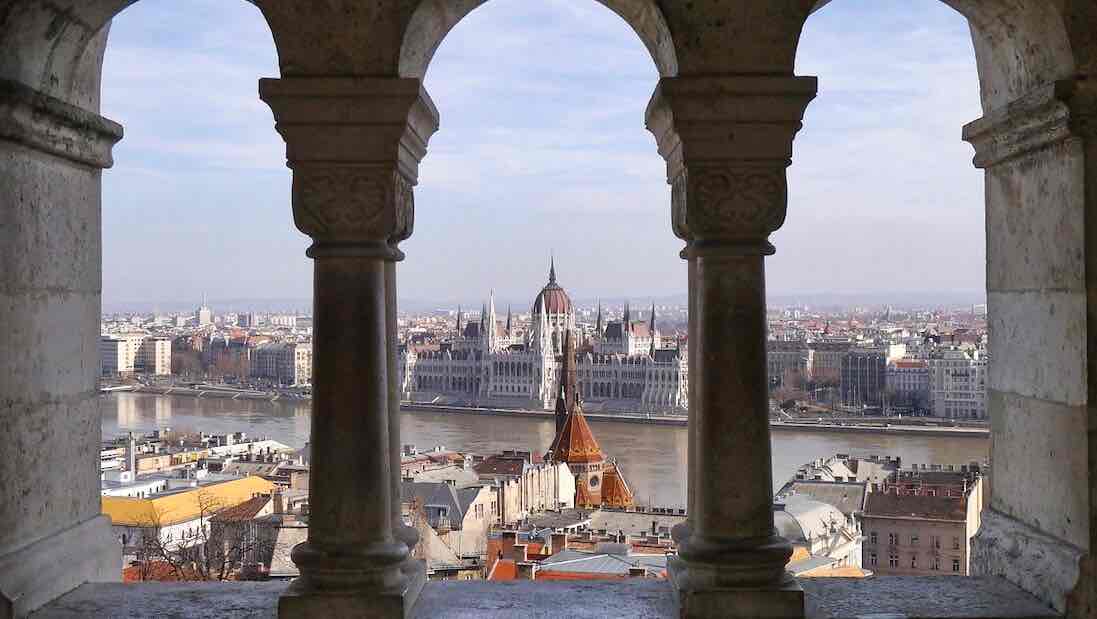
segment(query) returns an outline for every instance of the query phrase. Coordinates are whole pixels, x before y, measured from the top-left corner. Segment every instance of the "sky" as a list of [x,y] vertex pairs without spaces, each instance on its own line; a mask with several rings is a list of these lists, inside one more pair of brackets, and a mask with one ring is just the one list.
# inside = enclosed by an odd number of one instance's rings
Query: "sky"
[[[493,0],[470,14],[443,40],[424,82],[440,111],[441,125],[421,166],[414,236],[402,245],[408,259],[400,265],[400,298],[444,303],[477,303],[493,288],[501,301],[531,301],[546,279],[549,256],[554,254],[560,282],[576,299],[661,296],[685,293],[685,267],[669,225],[670,199],[663,162],[644,124],[644,111],[659,76],[645,47],[626,23],[594,0]],[[821,87],[794,145],[787,223],[770,238],[779,252],[766,262],[769,294],[979,293],[986,282],[982,173],[971,166],[972,148],[960,140],[961,126],[981,116],[977,76],[969,31],[963,18],[936,0],[836,0],[809,19],[797,56],[797,75],[818,75]],[[275,47],[262,16],[251,3],[219,0],[143,0],[124,11],[112,24],[104,66],[102,114],[125,125],[125,137],[114,149],[115,166],[103,174],[104,304],[217,302],[244,299],[309,299],[312,262],[303,255],[310,241],[293,227],[283,145],[269,109],[257,96],[257,78],[278,76]]]

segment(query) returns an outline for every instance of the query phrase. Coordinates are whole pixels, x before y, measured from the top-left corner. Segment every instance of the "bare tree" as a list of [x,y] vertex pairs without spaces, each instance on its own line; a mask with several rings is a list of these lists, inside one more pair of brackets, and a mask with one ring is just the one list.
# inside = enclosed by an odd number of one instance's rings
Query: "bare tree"
[[172,353],[171,369],[173,374],[180,376],[189,376],[194,377],[201,376],[203,372],[203,368],[199,352],[191,350],[179,350]]
[[199,488],[196,495],[198,515],[187,528],[166,524],[161,513],[153,513],[142,526],[142,537],[137,552],[139,578],[143,580],[156,578],[155,564],[165,564],[175,579],[188,581],[228,580],[238,575],[239,568],[258,563],[272,542],[272,536],[263,531],[261,525],[252,519],[217,519],[218,514],[227,508],[215,494]]
[[[430,526],[428,518],[421,500],[417,498],[413,498],[408,502],[403,504],[403,509],[404,515],[409,521],[409,525],[419,532],[420,540],[426,539],[426,535],[434,533]],[[411,558],[426,560],[427,556],[426,544],[420,543],[411,549]]]

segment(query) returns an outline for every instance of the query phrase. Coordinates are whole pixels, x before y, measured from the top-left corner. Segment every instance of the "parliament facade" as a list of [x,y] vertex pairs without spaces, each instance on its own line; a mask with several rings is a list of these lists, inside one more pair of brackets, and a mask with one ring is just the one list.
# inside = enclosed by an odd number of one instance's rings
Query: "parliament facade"
[[[568,293],[557,283],[554,265],[547,283],[532,302],[530,328],[520,334],[509,313],[504,321],[497,318],[493,294],[480,313],[479,320],[468,320],[458,311],[455,337],[436,343],[402,345],[399,357],[402,398],[409,401],[457,405],[518,407],[545,410],[554,409],[564,357],[563,342],[568,331],[576,331],[575,311]],[[600,308],[592,334],[575,350],[578,385],[588,412],[646,412],[686,415],[688,405],[687,394],[688,368],[686,349],[677,339],[672,345],[658,332],[654,306],[647,320],[634,320],[627,304],[621,320],[604,321]]]

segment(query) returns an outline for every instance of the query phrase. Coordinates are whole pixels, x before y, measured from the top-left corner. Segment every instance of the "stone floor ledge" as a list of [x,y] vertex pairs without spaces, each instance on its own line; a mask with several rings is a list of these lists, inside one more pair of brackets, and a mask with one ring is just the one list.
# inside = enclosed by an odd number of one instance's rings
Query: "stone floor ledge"
[[[621,582],[502,582],[470,581],[428,582],[415,608],[415,617],[425,619],[485,619],[506,617],[588,619],[612,617],[669,618],[678,616],[673,593],[667,580],[632,580]],[[881,577],[868,579],[805,579],[801,581],[815,619],[1040,619],[1059,616],[1026,593],[995,577]],[[218,619],[225,618],[275,618],[279,595],[289,583],[281,582],[217,583],[88,584],[59,599],[31,616],[35,619],[136,618]]]

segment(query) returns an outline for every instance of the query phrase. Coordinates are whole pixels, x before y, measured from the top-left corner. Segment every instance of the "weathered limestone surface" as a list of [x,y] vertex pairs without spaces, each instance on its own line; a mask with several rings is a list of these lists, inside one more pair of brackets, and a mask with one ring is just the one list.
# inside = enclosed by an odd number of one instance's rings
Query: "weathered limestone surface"
[[122,133],[118,125],[12,82],[0,82],[0,322],[6,326],[0,332],[0,433],[5,439],[0,454],[0,589],[0,617],[24,613],[89,580],[117,579],[120,562],[107,522],[99,517],[98,451],[100,440],[100,414],[98,394],[101,260],[100,168],[110,164],[110,148]]
[[991,420],[994,443],[995,465],[993,469],[994,494],[990,505],[1003,514],[1020,520],[1051,536],[1083,548],[1088,536],[1088,496],[1078,485],[1087,478],[1088,465],[1087,458],[1086,408],[1035,399],[992,389],[989,393],[989,405],[995,413]]
[[[414,613],[415,619],[486,619],[519,617],[533,619],[571,617],[576,619],[629,618],[660,619],[680,616],[667,581],[644,579],[620,582],[430,582],[425,587]],[[1041,619],[1058,616],[1034,598],[1000,579],[939,577],[919,578],[890,577],[870,579],[805,579],[802,584],[813,613],[810,619]],[[86,585],[35,614],[33,619],[76,619],[122,616],[136,619],[174,617],[193,619],[274,617],[277,598],[286,583],[169,584],[151,583],[139,585]]]
[[965,127],[964,137],[976,147],[975,165],[986,169],[988,312],[992,357],[987,384],[993,437],[991,502],[972,550],[973,573],[1000,575],[1076,617],[1092,616],[1083,600],[1093,588],[1085,567],[1092,544],[1092,448],[1089,433],[1091,322],[1085,264],[1091,259],[1093,230],[1087,229],[1087,205],[1085,131],[1079,131],[1089,88],[1075,81],[1056,81],[1033,89]]

